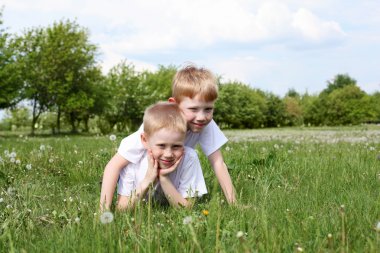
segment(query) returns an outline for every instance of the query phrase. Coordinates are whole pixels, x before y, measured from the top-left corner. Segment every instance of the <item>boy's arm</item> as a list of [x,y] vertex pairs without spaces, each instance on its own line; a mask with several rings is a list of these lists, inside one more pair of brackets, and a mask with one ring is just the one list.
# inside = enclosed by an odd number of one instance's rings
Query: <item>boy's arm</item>
[[182,206],[183,207],[189,207],[191,203],[189,201],[182,197],[182,196],[175,187],[170,179],[169,174],[176,170],[179,164],[183,158],[183,155],[174,165],[167,169],[161,169],[159,172],[159,181],[161,185],[161,187],[167,199],[171,206],[178,207]]
[[131,195],[133,196],[128,196],[118,195],[118,202],[116,208],[121,211],[124,210],[133,208],[137,202],[145,196],[151,185],[153,186],[153,184],[157,181],[158,171],[158,164],[157,162],[154,158],[150,150],[148,153],[148,168],[144,178],[141,182],[136,188],[135,192]]
[[160,174],[159,180],[163,191],[166,197],[170,204],[171,205],[175,207],[181,207],[179,206],[185,207],[189,207],[191,204],[188,200],[182,197],[182,196],[174,186],[170,179],[168,175],[164,175],[166,176]]
[[233,186],[232,181],[230,176],[226,165],[225,165],[221,151],[219,149],[210,155],[209,154],[208,158],[213,168],[218,180],[221,187],[227,200],[229,204],[237,202],[236,201],[235,190]]
[[118,178],[122,169],[128,165],[129,161],[124,158],[119,154],[117,152],[108,163],[105,168],[103,176],[101,191],[100,200],[100,210],[104,211],[110,208],[112,203],[114,191],[115,191],[116,186]]

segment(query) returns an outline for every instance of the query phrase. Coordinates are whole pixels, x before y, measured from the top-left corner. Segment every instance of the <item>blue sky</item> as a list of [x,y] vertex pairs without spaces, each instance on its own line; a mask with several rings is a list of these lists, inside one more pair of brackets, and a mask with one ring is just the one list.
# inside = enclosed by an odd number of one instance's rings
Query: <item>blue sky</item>
[[318,93],[326,87],[326,81],[331,79],[337,74],[348,74],[355,79],[363,90],[370,94],[380,90],[380,1],[376,0],[353,1],[349,0],[291,0],[285,1],[241,0],[113,0],[0,0],[0,6],[4,6],[3,15],[4,24],[12,33],[20,33],[25,29],[38,26],[45,27],[63,19],[77,20],[80,25],[89,29],[91,36],[89,40],[99,46],[100,55],[99,60],[105,73],[113,66],[125,59],[136,66],[138,70],[146,69],[154,71],[158,65],[170,65],[181,66],[188,61],[209,68],[215,73],[222,76],[224,81],[235,80],[243,82],[260,89],[283,96],[291,87],[301,93],[308,92],[312,94]]

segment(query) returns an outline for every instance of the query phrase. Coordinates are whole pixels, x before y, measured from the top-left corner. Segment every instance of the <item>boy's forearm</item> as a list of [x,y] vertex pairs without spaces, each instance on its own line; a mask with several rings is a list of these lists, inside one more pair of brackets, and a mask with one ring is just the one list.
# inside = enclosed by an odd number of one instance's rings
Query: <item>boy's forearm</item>
[[118,154],[116,154],[108,163],[105,168],[103,176],[102,183],[100,198],[100,210],[106,210],[110,208],[112,203],[113,197],[117,182],[118,179],[121,171],[124,167],[128,165],[129,161],[124,158]]
[[129,210],[133,208],[134,208],[135,204],[145,196],[149,189],[151,185],[153,185],[154,182],[149,182],[149,181],[144,179],[136,188],[136,190],[129,199],[127,197],[128,201],[118,201],[117,208],[119,210]]
[[106,167],[104,173],[102,181],[101,193],[100,202],[100,206],[101,210],[105,210],[110,209],[112,202],[115,189],[117,182],[121,169],[119,170],[115,168],[110,167]]
[[218,150],[209,156],[209,160],[213,168],[220,185],[227,200],[229,204],[237,202],[236,201],[235,190],[229,173],[227,167],[224,162],[220,150]]
[[163,176],[161,174],[159,178],[162,189],[167,199],[172,206],[177,207],[181,206],[184,207],[188,207],[190,203],[189,201],[188,201],[184,198],[182,196],[176,189],[168,176]]

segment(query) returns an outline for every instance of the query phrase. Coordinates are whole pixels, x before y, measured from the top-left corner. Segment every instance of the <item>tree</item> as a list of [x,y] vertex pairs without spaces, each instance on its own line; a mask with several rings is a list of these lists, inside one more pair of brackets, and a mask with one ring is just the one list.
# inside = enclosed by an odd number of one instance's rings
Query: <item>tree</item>
[[35,28],[28,30],[21,36],[17,38],[17,53],[16,55],[17,63],[20,67],[21,71],[21,77],[24,84],[22,97],[30,101],[32,106],[32,112],[31,133],[34,134],[35,126],[40,115],[49,108],[54,103],[49,91],[55,87],[48,87],[52,84],[49,81],[46,71],[51,63],[46,61],[44,54],[47,52],[44,50],[46,41],[46,32],[41,28]]
[[366,121],[366,120],[370,115],[368,114],[370,106],[369,99],[368,95],[358,87],[355,85],[348,85],[344,87],[335,90],[328,95],[326,102],[327,113],[326,115],[327,123],[330,125],[337,125],[358,124]]
[[285,125],[290,126],[294,126],[301,125],[303,122],[303,114],[299,99],[295,97],[286,97],[284,98],[285,110]]
[[349,85],[355,85],[357,84],[356,80],[352,78],[347,74],[338,74],[331,80],[333,81],[327,81],[328,87],[321,92],[329,94],[334,91],[334,90],[343,88]]
[[276,95],[272,93],[268,93],[265,95],[266,99],[266,106],[267,110],[265,113],[266,117],[265,124],[268,127],[276,127],[281,125],[284,123],[285,111],[285,105],[282,99]]
[[216,103],[215,108],[216,108],[214,118],[219,124],[224,125],[229,128],[255,128],[259,127],[265,123],[265,115],[266,107],[265,98],[262,93],[257,91],[242,83],[233,82],[231,83],[221,84],[220,88],[219,97]]
[[20,70],[16,62],[15,55],[15,42],[13,38],[6,31],[6,29],[2,28],[3,23],[2,18],[2,8],[0,8],[0,109],[7,108],[15,105],[21,100],[21,96],[22,82],[20,76]]

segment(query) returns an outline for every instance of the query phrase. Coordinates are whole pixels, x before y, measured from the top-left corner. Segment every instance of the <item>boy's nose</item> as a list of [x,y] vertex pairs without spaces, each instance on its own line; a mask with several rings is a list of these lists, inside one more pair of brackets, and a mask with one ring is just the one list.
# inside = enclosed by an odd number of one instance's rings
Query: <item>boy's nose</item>
[[199,121],[203,121],[206,120],[206,116],[204,112],[199,112],[197,115],[196,119]]
[[171,150],[169,149],[165,149],[164,153],[164,157],[171,158],[173,154]]

